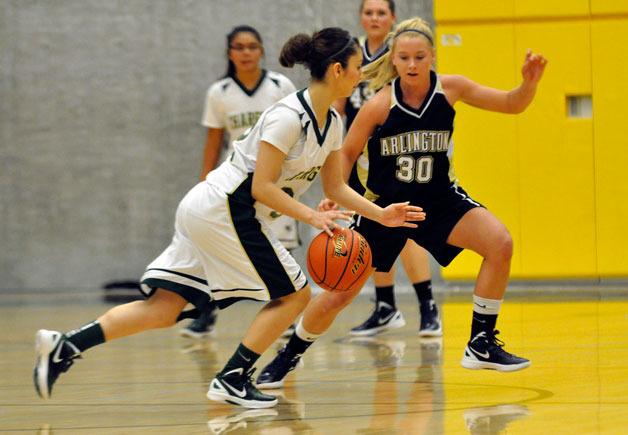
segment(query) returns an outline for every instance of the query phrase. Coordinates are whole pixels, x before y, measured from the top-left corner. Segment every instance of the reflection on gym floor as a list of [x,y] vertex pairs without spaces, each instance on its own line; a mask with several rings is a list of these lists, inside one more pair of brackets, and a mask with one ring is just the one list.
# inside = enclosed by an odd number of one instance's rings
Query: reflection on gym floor
[[[329,332],[304,355],[304,366],[288,375],[285,388],[271,392],[279,396],[279,404],[273,409],[253,410],[210,402],[205,398],[208,381],[225,362],[259,305],[243,302],[237,316],[220,313],[215,335],[203,341],[181,338],[176,328],[152,332],[114,342],[89,351],[55,386],[52,400],[45,402],[37,398],[31,384],[34,332],[41,327],[62,329],[95,317],[108,306],[97,298],[67,294],[4,294],[0,299],[0,327],[3,332],[0,368],[0,432],[62,433],[79,430],[94,433],[249,433],[438,434],[442,433],[499,434],[621,433],[628,424],[628,297],[624,292],[608,296],[600,292],[592,297],[538,297],[533,293],[521,293],[504,304],[498,326],[508,349],[532,359],[531,368],[513,373],[465,370],[459,364],[469,332],[471,298],[447,297],[442,302],[444,337],[421,339],[417,336],[418,316],[412,295],[400,295],[399,306],[409,323],[404,328],[371,337],[349,337],[346,332],[368,312],[372,303],[362,296],[340,317]],[[281,342],[258,362],[260,367],[270,360]]]

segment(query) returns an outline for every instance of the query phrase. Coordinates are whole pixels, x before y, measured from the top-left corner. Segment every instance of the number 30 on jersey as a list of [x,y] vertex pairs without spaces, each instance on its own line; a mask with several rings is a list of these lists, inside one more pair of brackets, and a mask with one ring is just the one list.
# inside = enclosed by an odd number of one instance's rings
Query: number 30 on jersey
[[397,165],[396,178],[402,182],[409,183],[415,181],[419,183],[427,183],[431,180],[433,171],[433,164],[434,158],[431,156],[422,156],[416,159],[411,156],[405,155],[397,156]]

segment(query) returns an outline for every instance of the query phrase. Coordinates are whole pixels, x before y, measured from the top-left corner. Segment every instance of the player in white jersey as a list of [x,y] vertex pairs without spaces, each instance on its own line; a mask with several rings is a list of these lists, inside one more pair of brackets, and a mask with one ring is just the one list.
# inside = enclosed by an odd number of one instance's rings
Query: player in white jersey
[[36,337],[37,360],[34,375],[35,388],[41,397],[48,398],[54,383],[84,351],[101,343],[151,329],[173,325],[189,302],[202,311],[212,297],[223,308],[243,298],[267,302],[248,328],[242,341],[225,366],[210,383],[207,398],[251,408],[271,407],[277,403],[277,397],[260,392],[252,381],[253,366],[260,356],[303,311],[303,316],[288,344],[303,351],[330,326],[337,315],[357,294],[359,290],[340,293],[322,292],[313,298],[304,273],[267,224],[271,211],[285,214],[332,234],[336,219],[349,220],[353,212],[334,210],[314,210],[295,199],[309,187],[319,171],[325,193],[331,199],[355,212],[388,226],[417,227],[412,221],[425,220],[425,215],[420,208],[404,202],[382,208],[362,197],[343,181],[340,149],[342,140],[342,124],[339,116],[330,106],[334,100],[350,95],[360,78],[361,55],[355,41],[347,31],[337,28],[326,28],[310,36],[301,33],[291,38],[283,47],[279,62],[287,68],[301,62],[310,70],[312,78],[307,89],[288,96],[265,111],[246,137],[235,143],[233,156],[187,193],[177,208],[173,240],[163,253],[149,265],[141,283],[148,299],[112,308],[93,322],[66,334],[55,331],[39,330]]
[[[208,128],[202,174],[202,178],[233,150],[231,143],[236,140],[249,128],[253,126],[263,111],[282,98],[295,91],[295,87],[287,77],[279,73],[262,69],[260,63],[264,53],[262,38],[258,31],[250,26],[242,25],[233,28],[227,36],[227,44],[228,66],[225,76],[211,85],[207,91],[201,123]],[[223,148],[225,132],[228,137],[228,146]]]
[[[207,128],[207,132],[201,176],[201,180],[233,151],[233,141],[242,136],[245,131],[253,126],[263,111],[282,98],[295,91],[295,87],[289,79],[281,74],[263,69],[260,64],[264,53],[263,43],[260,33],[254,28],[247,25],[241,25],[233,28],[226,36],[228,64],[225,76],[211,85],[207,91],[201,123]],[[213,301],[208,304],[207,309],[180,331],[181,335],[192,338],[204,338],[209,336],[214,329],[218,310],[216,305]],[[287,216],[280,216],[271,223],[273,230],[285,247],[290,250],[299,247],[298,227],[295,220]],[[226,142],[228,147],[222,146]]]

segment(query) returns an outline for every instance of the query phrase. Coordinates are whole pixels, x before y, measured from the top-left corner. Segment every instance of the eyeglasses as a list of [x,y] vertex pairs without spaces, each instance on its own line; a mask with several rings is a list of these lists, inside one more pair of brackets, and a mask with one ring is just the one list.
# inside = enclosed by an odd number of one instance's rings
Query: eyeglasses
[[262,46],[259,44],[251,44],[247,45],[239,44],[235,44],[230,46],[230,49],[237,51],[246,51],[244,50],[255,51],[260,50]]

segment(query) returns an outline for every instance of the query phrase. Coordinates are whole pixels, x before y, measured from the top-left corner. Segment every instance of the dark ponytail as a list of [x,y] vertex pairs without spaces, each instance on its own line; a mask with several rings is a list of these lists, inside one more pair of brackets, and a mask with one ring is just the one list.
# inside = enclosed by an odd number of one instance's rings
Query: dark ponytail
[[280,54],[279,61],[282,66],[291,68],[296,64],[305,64],[309,58],[312,47],[312,37],[304,33],[300,33],[291,37],[284,45]]
[[329,27],[316,32],[311,36],[301,33],[290,38],[283,46],[279,59],[281,65],[285,67],[291,67],[295,64],[303,64],[306,68],[310,70],[312,79],[320,81],[323,80],[329,65],[337,62],[341,64],[344,69],[347,66],[349,57],[357,53],[358,49],[357,40],[350,35],[346,30],[335,27]]
[[263,45],[262,37],[258,31],[254,28],[250,26],[246,25],[240,25],[235,27],[227,34],[226,41],[226,55],[228,62],[227,70],[224,77],[235,77],[236,73],[235,66],[229,58],[229,52],[232,43],[235,38],[239,33],[246,32],[253,34],[260,44]]

